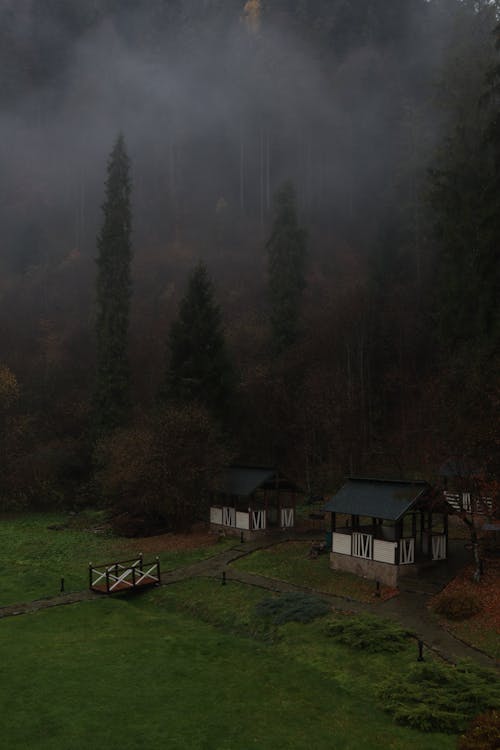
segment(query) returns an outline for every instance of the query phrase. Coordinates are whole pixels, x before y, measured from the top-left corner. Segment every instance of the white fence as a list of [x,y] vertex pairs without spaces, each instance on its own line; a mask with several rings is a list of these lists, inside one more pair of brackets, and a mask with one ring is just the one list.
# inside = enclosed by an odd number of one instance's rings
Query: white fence
[[216,507],[212,506],[210,509],[210,522],[216,524],[222,525],[223,520],[222,507]]
[[375,561],[387,563],[391,564],[395,564],[396,560],[396,550],[397,544],[396,542],[374,539],[373,546],[373,560]]
[[402,538],[400,541],[400,555],[399,564],[410,564],[414,563],[415,557],[415,538]]
[[294,526],[294,508],[281,508],[281,528],[289,528]]
[[436,535],[432,537],[432,554],[433,560],[437,560],[446,559],[446,535]]
[[[215,524],[243,530],[265,530],[267,526],[266,510],[259,510],[247,512],[237,511],[234,507],[224,506],[222,507],[210,506],[210,522]],[[293,509],[290,509],[292,516],[288,513],[284,520],[290,522],[289,524],[282,524],[293,526]]]
[[244,512],[236,511],[236,528],[241,529],[248,530],[250,527],[250,521],[248,512]]
[[359,532],[353,532],[352,537],[352,555],[366,559],[372,559],[372,547],[373,539],[372,535]]
[[343,554],[351,555],[351,536],[349,535],[333,532],[332,537],[332,552]]
[[457,493],[445,492],[444,495],[447,502],[454,510],[464,513],[475,513],[479,515],[486,515],[492,512],[493,505],[492,498],[482,496],[472,497],[470,492]]
[[235,508],[231,507],[222,507],[222,524],[226,526],[236,527],[236,513]]
[[260,510],[251,512],[252,528],[254,530],[264,530],[266,527],[266,512],[263,510]]

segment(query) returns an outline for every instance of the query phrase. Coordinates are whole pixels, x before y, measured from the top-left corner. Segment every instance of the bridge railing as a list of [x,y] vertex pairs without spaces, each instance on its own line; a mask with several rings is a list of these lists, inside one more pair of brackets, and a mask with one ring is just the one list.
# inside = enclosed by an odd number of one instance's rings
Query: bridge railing
[[160,564],[158,556],[154,562],[145,563],[141,553],[140,558],[97,565],[89,564],[89,589],[100,592],[112,593],[149,585],[160,584]]

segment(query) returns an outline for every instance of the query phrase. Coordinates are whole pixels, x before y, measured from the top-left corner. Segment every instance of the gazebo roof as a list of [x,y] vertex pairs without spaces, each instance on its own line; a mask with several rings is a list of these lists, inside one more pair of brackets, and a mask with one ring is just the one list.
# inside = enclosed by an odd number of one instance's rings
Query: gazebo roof
[[269,467],[231,466],[226,469],[223,473],[220,484],[220,490],[230,495],[234,495],[245,497],[250,495],[257,490],[261,488],[273,488],[277,486],[283,488],[299,490],[297,486],[278,472],[275,468]]
[[367,516],[396,521],[400,519],[426,492],[430,487],[426,481],[413,481],[359,478],[349,478],[336,494],[325,505],[323,510],[362,516]]
[[483,474],[483,470],[479,462],[466,457],[453,456],[449,458],[443,463],[439,469],[439,476],[450,478],[463,478],[479,477]]

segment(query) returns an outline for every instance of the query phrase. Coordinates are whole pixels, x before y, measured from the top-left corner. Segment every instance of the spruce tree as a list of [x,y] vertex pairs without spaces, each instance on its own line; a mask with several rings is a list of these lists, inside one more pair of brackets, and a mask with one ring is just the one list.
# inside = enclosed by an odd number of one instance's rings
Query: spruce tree
[[274,221],[271,235],[266,246],[268,257],[269,290],[271,313],[272,343],[276,352],[281,353],[290,347],[297,339],[299,327],[301,299],[305,285],[306,231],[299,226],[297,212],[295,191],[292,183],[287,181],[274,196]]
[[169,363],[165,380],[160,394],[161,400],[170,400],[181,403],[196,402],[204,406],[216,417],[223,418],[231,395],[233,380],[233,372],[226,346],[222,325],[220,309],[214,299],[214,290],[205,265],[200,262],[190,275],[186,294],[181,302],[178,317],[173,323],[170,332],[168,345],[169,351]]
[[127,348],[131,291],[130,265],[131,261],[131,223],[129,161],[123,135],[119,134],[108,161],[105,200],[103,207],[104,219],[97,241],[98,253],[96,338],[97,342],[97,375],[95,393],[96,429],[98,434],[107,433],[125,422],[130,400],[130,378]]

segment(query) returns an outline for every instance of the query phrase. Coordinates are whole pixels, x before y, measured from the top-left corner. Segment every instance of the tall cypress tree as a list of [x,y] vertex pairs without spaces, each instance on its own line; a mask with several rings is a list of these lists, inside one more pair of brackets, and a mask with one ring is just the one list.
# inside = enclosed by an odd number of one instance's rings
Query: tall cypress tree
[[199,263],[190,275],[186,294],[180,305],[178,318],[172,324],[168,343],[169,353],[169,362],[166,377],[160,395],[161,399],[182,402],[194,401],[205,406],[214,416],[223,417],[231,395],[233,382],[233,371],[227,351],[222,325],[220,309],[214,299],[214,290],[204,263]]
[[104,221],[97,239],[98,254],[96,335],[97,339],[97,376],[95,394],[96,428],[99,434],[108,432],[125,421],[130,399],[130,376],[127,350],[131,291],[130,265],[131,261],[131,224],[129,160],[123,135],[119,134],[108,161],[105,200],[103,205]]
[[296,341],[298,334],[302,293],[305,287],[306,232],[298,223],[295,191],[292,183],[287,181],[274,196],[274,221],[271,235],[266,246],[268,254],[269,291],[271,311],[272,342],[276,353],[282,353]]

